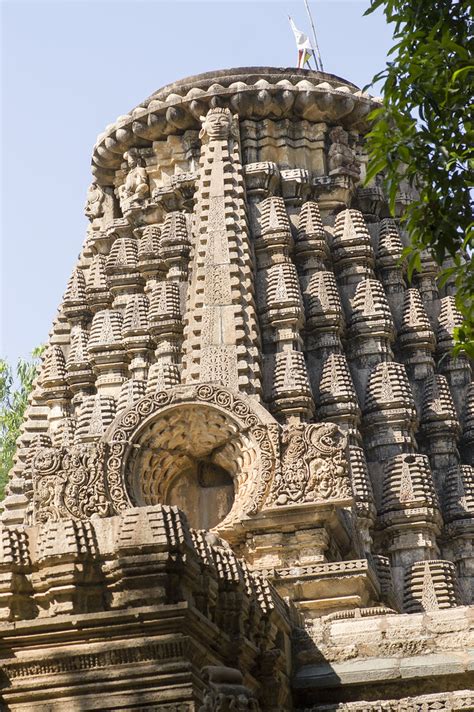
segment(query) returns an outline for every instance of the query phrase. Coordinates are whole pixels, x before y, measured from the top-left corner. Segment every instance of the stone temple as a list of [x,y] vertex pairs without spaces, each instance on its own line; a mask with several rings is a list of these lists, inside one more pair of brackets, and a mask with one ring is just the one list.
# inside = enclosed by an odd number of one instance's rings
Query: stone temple
[[474,392],[469,361],[451,356],[453,328],[460,323],[451,285],[437,286],[438,268],[428,254],[410,284],[400,255],[407,239],[398,219],[413,193],[402,181],[392,219],[379,181],[365,187],[367,116],[378,102],[338,76],[303,70],[247,67],[204,74],[167,85],[100,134],[92,156],[93,179],[85,209],[91,225],[56,318],[24,423],[2,513],[0,567],[1,692],[4,710],[160,710],[171,712],[251,710],[325,712],[474,710],[473,599],[474,563]]

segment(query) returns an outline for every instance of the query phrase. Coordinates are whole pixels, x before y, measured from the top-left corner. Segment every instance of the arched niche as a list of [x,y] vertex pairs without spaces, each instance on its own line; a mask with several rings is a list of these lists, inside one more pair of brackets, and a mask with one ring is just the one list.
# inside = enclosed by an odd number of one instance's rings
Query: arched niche
[[197,528],[212,528],[227,525],[259,510],[267,497],[275,467],[278,424],[264,408],[246,397],[236,396],[224,388],[202,385],[195,388],[184,387],[144,397],[117,418],[106,435],[110,453],[107,465],[106,479],[110,496],[117,512],[131,506],[144,506],[161,503],[179,506],[187,515],[191,525]]

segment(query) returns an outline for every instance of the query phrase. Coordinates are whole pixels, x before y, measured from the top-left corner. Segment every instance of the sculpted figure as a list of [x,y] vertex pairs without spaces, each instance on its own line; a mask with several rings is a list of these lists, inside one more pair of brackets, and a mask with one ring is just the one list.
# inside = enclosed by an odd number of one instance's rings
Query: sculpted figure
[[353,150],[349,147],[348,134],[342,127],[338,126],[331,130],[329,135],[331,143],[328,153],[328,162],[329,174],[348,172],[358,177],[360,170],[355,160]]
[[206,135],[208,139],[214,139],[222,140],[227,138],[230,136],[232,129],[232,115],[229,109],[218,108],[214,108],[209,110],[206,116],[201,116],[200,118],[202,126],[199,136],[202,140]]
[[93,182],[89,187],[87,194],[86,202],[84,210],[86,217],[92,220],[103,216],[104,212],[104,202],[105,196],[103,190],[98,184]]
[[142,200],[148,196],[150,192],[150,186],[147,172],[143,164],[143,161],[136,149],[131,149],[124,154],[129,168],[124,184],[118,190],[119,196],[123,209],[129,207],[134,203]]

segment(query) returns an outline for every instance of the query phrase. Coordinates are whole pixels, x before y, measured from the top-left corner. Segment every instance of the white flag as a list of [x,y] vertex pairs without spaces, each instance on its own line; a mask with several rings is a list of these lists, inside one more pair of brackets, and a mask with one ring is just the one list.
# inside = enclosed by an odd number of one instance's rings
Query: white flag
[[289,17],[290,25],[294,34],[298,52],[298,68],[303,68],[304,66],[315,53],[310,40],[306,34],[297,29],[291,17]]

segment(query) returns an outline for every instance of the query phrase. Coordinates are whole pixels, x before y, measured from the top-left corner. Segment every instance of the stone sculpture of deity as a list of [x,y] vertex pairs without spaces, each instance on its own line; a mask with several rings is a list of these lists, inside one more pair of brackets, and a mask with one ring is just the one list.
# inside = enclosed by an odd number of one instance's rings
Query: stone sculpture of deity
[[356,161],[353,150],[349,147],[349,139],[348,134],[341,126],[336,126],[330,131],[329,135],[331,143],[328,153],[328,166],[330,175],[341,173],[347,173],[358,178],[360,171]]
[[148,175],[137,149],[131,149],[124,154],[129,169],[124,184],[118,190],[118,194],[121,203],[122,211],[132,207],[134,203],[140,202],[149,196],[150,190]]

